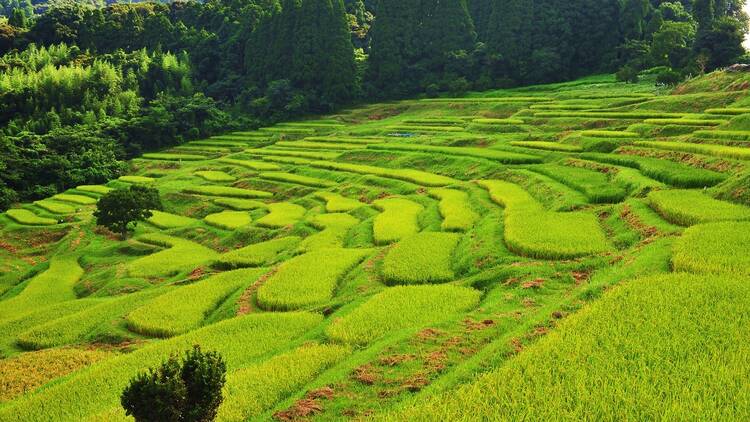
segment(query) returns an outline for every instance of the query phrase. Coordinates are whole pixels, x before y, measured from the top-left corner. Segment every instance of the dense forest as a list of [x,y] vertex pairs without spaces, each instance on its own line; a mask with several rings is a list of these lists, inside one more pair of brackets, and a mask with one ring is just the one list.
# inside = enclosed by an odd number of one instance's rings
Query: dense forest
[[621,80],[634,81],[642,71],[658,72],[660,82],[668,84],[746,59],[742,43],[749,22],[742,11],[745,0],[429,0],[225,0],[148,2],[0,0],[0,131],[0,209],[16,201],[44,197],[78,184],[101,183],[123,172],[127,157],[232,129],[248,128],[295,116],[325,112],[366,99],[392,99],[560,81],[596,73],[617,71]]

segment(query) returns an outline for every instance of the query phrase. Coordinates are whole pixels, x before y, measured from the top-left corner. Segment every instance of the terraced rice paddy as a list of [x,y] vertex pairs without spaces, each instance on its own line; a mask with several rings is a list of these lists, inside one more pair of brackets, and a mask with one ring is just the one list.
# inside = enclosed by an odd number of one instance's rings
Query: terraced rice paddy
[[[450,97],[357,106],[331,116],[221,135],[131,160],[131,173],[100,185],[81,186],[28,204],[17,204],[0,216],[0,421],[126,420],[118,396],[130,378],[193,344],[223,353],[229,368],[218,420],[571,420],[749,420],[747,343],[750,288],[750,177],[746,99],[738,92],[696,93],[701,77],[670,93],[649,81],[624,85],[607,75],[574,82]],[[95,226],[92,213],[100,195],[132,184],[146,184],[159,189],[164,206],[125,240]]]

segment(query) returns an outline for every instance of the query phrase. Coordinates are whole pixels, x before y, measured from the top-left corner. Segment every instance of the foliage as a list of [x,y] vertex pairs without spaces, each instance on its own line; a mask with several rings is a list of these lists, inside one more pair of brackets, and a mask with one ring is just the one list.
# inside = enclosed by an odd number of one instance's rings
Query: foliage
[[153,216],[152,210],[159,210],[163,208],[158,190],[133,184],[129,189],[117,189],[102,196],[97,203],[97,208],[94,214],[97,225],[104,226],[113,231],[121,234],[122,238],[126,238],[130,225],[136,225],[138,221],[145,221]]

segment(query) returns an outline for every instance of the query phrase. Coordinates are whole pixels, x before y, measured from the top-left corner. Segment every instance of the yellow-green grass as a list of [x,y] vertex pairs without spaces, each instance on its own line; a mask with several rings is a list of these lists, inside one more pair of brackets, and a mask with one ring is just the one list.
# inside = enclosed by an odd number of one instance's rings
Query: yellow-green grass
[[509,145],[520,147],[536,149],[555,151],[566,152],[581,152],[582,148],[577,145],[568,144],[564,144],[557,142],[535,141],[512,141]]
[[647,119],[643,122],[647,124],[660,125],[676,125],[699,126],[718,126],[727,123],[727,120],[705,119],[690,119],[685,118],[681,119]]
[[211,182],[232,182],[236,180],[235,177],[222,171],[196,171],[195,175],[204,179]]
[[226,210],[220,212],[207,215],[204,219],[205,222],[213,226],[228,230],[234,230],[238,228],[250,225],[252,221],[250,214],[244,211],[232,211]]
[[328,214],[322,214],[314,216],[310,221],[311,224],[322,231],[305,238],[298,248],[302,251],[308,251],[327,248],[338,248],[342,247],[347,234],[350,229],[359,224],[360,220],[348,214],[342,213],[332,213]]
[[304,135],[311,135],[315,133],[315,130],[310,128],[305,128],[285,127],[268,127],[257,129],[262,132],[266,132],[270,134],[278,134],[285,135],[283,134]]
[[583,118],[606,119],[639,120],[659,118],[682,118],[686,115],[682,113],[677,113],[653,111],[627,111],[623,112],[613,111],[552,111],[548,112],[535,112],[533,116],[543,118]]
[[627,192],[625,188],[612,182],[607,175],[601,172],[578,167],[555,164],[545,164],[545,165],[534,167],[534,171],[541,173],[570,187],[583,193],[591,203],[616,203],[620,202],[627,196]]
[[231,271],[212,276],[187,286],[173,287],[171,291],[152,300],[129,313],[126,318],[127,326],[135,332],[150,336],[166,338],[182,334],[200,327],[208,315],[237,290],[247,288],[266,272],[266,269],[256,268]]
[[452,281],[455,277],[452,262],[452,257],[460,238],[459,234],[452,233],[424,232],[403,239],[390,250],[383,261],[382,274],[387,284],[414,284],[437,283]]
[[341,154],[340,152],[310,151],[299,151],[276,149],[249,149],[244,152],[252,155],[267,156],[275,156],[295,158],[304,158],[316,160],[330,160],[338,158]]
[[487,125],[520,125],[525,123],[523,119],[508,118],[504,119],[494,118],[479,118],[477,119],[473,119],[472,123],[476,124]]
[[464,156],[491,160],[506,164],[522,164],[537,163],[541,162],[541,158],[536,156],[525,154],[483,148],[463,147],[452,147],[412,144],[403,144],[389,143],[387,144],[369,145],[368,149],[391,150],[430,153],[436,153],[450,155]]
[[126,175],[127,176],[122,176],[117,179],[123,182],[135,184],[148,184],[153,183],[157,180],[151,177]]
[[102,195],[106,194],[113,190],[113,189],[103,185],[81,185],[76,187],[76,190],[84,192],[97,194]]
[[0,403],[9,401],[17,397],[32,391],[53,380],[112,356],[110,352],[95,350],[87,350],[68,348],[63,348],[27,353],[0,361]]
[[[309,252],[291,259],[280,265],[275,273],[257,290],[257,302],[264,310],[292,310],[322,305],[331,300],[340,280],[354,267],[366,257],[371,251],[358,249],[322,249]],[[325,261],[325,265],[320,264]]]
[[312,177],[289,173],[283,172],[265,172],[260,174],[260,177],[267,180],[296,184],[313,187],[330,187],[335,185],[335,183],[330,181]]
[[297,247],[302,239],[296,236],[290,236],[249,245],[226,253],[216,259],[217,265],[228,268],[257,267],[259,266],[270,265],[276,262],[280,253],[291,250]]
[[388,131],[403,132],[417,132],[415,133],[424,132],[462,132],[466,129],[460,126],[449,126],[443,125],[439,126],[413,125],[395,125],[393,126],[389,126],[386,128]]
[[351,144],[377,144],[387,142],[382,138],[368,138],[348,137],[344,136],[340,137],[328,136],[329,137],[320,136],[315,137],[308,137],[303,139],[303,141],[320,143]]
[[142,155],[142,158],[147,159],[155,160],[178,161],[196,161],[205,160],[209,158],[203,155],[191,154],[185,154],[163,153],[147,153]]
[[219,162],[229,164],[235,165],[259,171],[272,171],[279,170],[281,167],[275,164],[258,161],[225,158],[219,160]]
[[699,191],[693,190],[662,190],[650,192],[648,196],[649,204],[663,217],[672,223],[684,226],[689,226],[702,223],[725,221],[750,220],[750,208],[745,206],[715,199]]
[[443,117],[441,118],[413,118],[404,120],[404,123],[408,124],[421,125],[460,125],[465,123],[465,120],[460,118],[451,118]]
[[504,97],[472,97],[450,98],[428,98],[419,100],[420,103],[521,103],[544,102],[550,101],[553,99],[549,97],[519,96],[508,96]]
[[255,198],[269,198],[273,196],[273,193],[264,191],[254,190],[233,187],[206,185],[201,185],[199,186],[192,186],[184,189],[183,192],[192,194],[196,194],[208,196],[219,196],[241,198],[246,198],[250,199]]
[[212,260],[217,256],[216,252],[195,242],[159,233],[151,233],[137,238],[143,242],[157,245],[167,248],[161,251],[142,257],[130,262],[126,266],[128,273],[133,277],[159,277],[168,276],[179,272],[190,271],[203,264]]
[[750,276],[750,222],[720,222],[696,225],[687,229],[681,238],[676,242],[672,262],[675,270],[696,273],[716,274],[725,273],[743,277]]
[[89,196],[72,194],[63,193],[55,195],[51,198],[58,201],[70,203],[78,205],[92,205],[97,203],[97,199],[93,198]]
[[750,141],[750,131],[740,131],[718,130],[701,130],[693,132],[692,134],[698,138],[707,139],[716,139],[734,141],[746,142]]
[[720,115],[725,115],[732,116],[750,113],[750,108],[711,108],[704,111],[709,114]]
[[314,142],[306,140],[300,141],[280,141],[274,144],[275,147],[286,148],[292,148],[309,149],[314,150],[319,149],[350,150],[358,150],[367,148],[365,144],[356,143],[334,142]]
[[481,293],[473,289],[450,285],[426,285],[424,286],[400,286],[388,288],[370,299],[326,328],[326,334],[335,341],[359,345],[365,345],[387,335],[404,330],[417,330],[425,326],[452,319],[457,315],[473,308],[478,304]]
[[15,296],[0,302],[0,320],[15,318],[43,307],[77,298],[72,287],[83,277],[84,271],[79,264],[76,256],[68,255],[56,255],[50,261],[49,268],[29,280],[21,292]]
[[750,414],[750,397],[746,386],[748,346],[745,340],[750,334],[748,320],[750,302],[738,299],[750,296],[750,284],[746,278],[715,276],[701,276],[679,273],[642,278],[609,290],[603,297],[564,321],[546,336],[503,365],[459,388],[415,402],[410,406],[379,419],[399,421],[497,420],[499,414],[506,420],[620,420],[745,420]]
[[468,193],[460,190],[443,188],[434,188],[429,190],[430,195],[440,200],[439,207],[440,213],[443,218],[441,226],[442,230],[447,231],[457,231],[462,232],[471,229],[479,218],[479,215],[473,211],[470,205]]
[[328,192],[317,192],[315,196],[326,201],[326,211],[330,213],[349,212],[366,205],[354,199],[348,198],[336,193]]
[[152,210],[152,216],[146,220],[151,224],[159,228],[164,229],[180,228],[197,224],[199,222],[192,218],[187,217],[156,210]]
[[458,182],[454,179],[436,174],[418,170],[385,168],[366,165],[324,161],[314,161],[308,164],[313,167],[370,175],[401,180],[429,187],[436,187],[450,185]]
[[287,202],[281,202],[279,203],[273,203],[268,205],[269,213],[257,220],[257,224],[264,227],[273,228],[281,228],[294,225],[303,218],[306,212],[305,208],[299,205]]
[[246,199],[230,198],[216,198],[213,202],[218,205],[230,208],[236,210],[250,210],[267,207],[267,204],[259,201]]
[[496,180],[485,180],[477,182],[488,190],[492,199],[505,208],[504,229],[505,244],[513,253],[540,259],[568,259],[610,251],[611,247],[596,217],[592,214],[585,212],[564,213],[547,211],[520,186],[507,182]]
[[51,218],[41,217],[26,209],[18,208],[8,209],[5,213],[7,217],[19,224],[34,226],[48,226],[58,224],[57,220]]
[[111,299],[77,313],[54,319],[23,332],[17,337],[17,344],[26,350],[37,350],[78,343],[84,341],[89,334],[95,331],[97,327],[109,324],[114,320],[121,318],[125,315],[161,293],[155,289],[151,289]]
[[292,341],[322,322],[322,316],[308,313],[267,313],[248,315],[223,321],[191,332],[181,336],[148,345],[130,353],[106,360],[85,371],[81,371],[35,394],[24,396],[0,408],[0,420],[29,421],[51,421],[66,422],[80,421],[119,406],[121,393],[132,377],[150,367],[156,366],[171,354],[181,352],[199,343],[204,349],[218,351],[226,361],[229,373],[249,365],[262,356],[285,347]]
[[248,147],[247,142],[238,141],[231,137],[231,140],[222,140],[218,138],[212,138],[212,139],[201,141],[193,141],[187,144],[187,146],[206,147],[213,147],[236,148],[244,148]]
[[373,229],[374,239],[376,243],[382,245],[398,241],[406,237],[416,234],[420,230],[418,218],[419,214],[424,210],[423,206],[415,202],[401,198],[388,198],[378,200],[374,202],[375,206],[382,211],[375,219]]
[[640,136],[638,133],[629,132],[625,131],[605,130],[586,130],[579,133],[583,136],[601,138],[636,138]]
[[678,151],[695,153],[727,158],[746,160],[750,160],[750,148],[736,147],[706,144],[679,142],[651,141],[645,141],[641,142],[636,142],[635,145],[673,151]]
[[350,352],[349,348],[337,345],[329,345],[307,344],[289,352],[271,358],[263,362],[234,372],[229,375],[224,390],[225,398],[219,409],[216,421],[231,421],[242,422],[258,416],[264,411],[270,408],[285,397],[301,388],[309,381],[324,370],[347,356]]
[[275,126],[280,127],[297,127],[320,128],[338,128],[343,127],[346,125],[338,121],[312,120],[314,121],[291,122],[287,122],[279,123]]

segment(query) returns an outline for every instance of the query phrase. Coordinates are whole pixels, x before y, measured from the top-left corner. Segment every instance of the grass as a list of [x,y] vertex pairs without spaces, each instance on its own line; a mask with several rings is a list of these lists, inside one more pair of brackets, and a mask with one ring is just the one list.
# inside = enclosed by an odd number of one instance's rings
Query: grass
[[184,189],[183,192],[193,194],[209,196],[219,196],[250,199],[255,198],[271,198],[274,194],[269,192],[232,187],[205,185],[199,186],[192,186]]
[[590,203],[617,203],[622,201],[627,195],[625,188],[612,182],[607,175],[601,172],[584,168],[553,164],[546,164],[532,169],[583,193]]
[[452,257],[461,236],[453,233],[442,233],[426,232],[404,238],[389,251],[383,262],[382,273],[385,280],[388,284],[413,284],[440,283],[454,280],[455,274],[452,265]]
[[682,188],[700,188],[713,186],[725,180],[727,176],[721,173],[704,169],[695,168],[682,164],[666,160],[662,160],[654,158],[625,155],[590,153],[586,153],[581,156],[590,160],[633,168],[638,170],[645,175],[651,178],[669,185]]
[[564,144],[556,142],[534,141],[512,141],[509,145],[520,147],[553,151],[566,152],[580,152],[583,150],[579,145]]
[[13,209],[8,209],[5,213],[9,218],[19,224],[33,226],[49,226],[58,224],[58,221],[54,219],[38,216],[31,211],[26,209],[15,208]]
[[392,243],[417,233],[420,229],[418,219],[419,214],[424,210],[423,206],[419,204],[409,200],[401,198],[388,198],[375,201],[374,205],[383,212],[375,218],[373,230],[375,243],[380,245]]
[[[291,259],[281,264],[278,268],[258,290],[257,295],[257,302],[264,310],[290,310],[307,308],[322,305],[331,300],[340,280],[370,253],[370,250],[344,249],[322,249],[309,252]],[[325,260],[326,266],[317,265]]]
[[338,158],[341,154],[340,152],[310,151],[282,150],[283,149],[250,149],[245,151],[247,154],[262,156],[274,156],[298,158],[318,160],[330,160]]
[[476,306],[479,302],[480,292],[472,289],[450,285],[432,285],[428,286],[401,286],[389,288],[374,296],[345,316],[334,321],[326,330],[326,334],[332,339],[339,342],[360,345],[365,345],[385,336],[403,330],[414,331],[425,326],[447,320]]
[[349,212],[364,206],[364,204],[354,199],[348,198],[336,193],[328,192],[319,192],[314,195],[326,202],[326,212],[332,213]]
[[228,158],[224,158],[219,160],[219,162],[234,165],[236,165],[254,170],[261,171],[271,171],[280,170],[281,167],[275,164],[258,161],[233,159]]
[[698,138],[709,139],[716,139],[733,141],[746,142],[750,141],[750,131],[742,131],[720,130],[700,130],[695,132],[692,134]]
[[316,149],[350,150],[358,150],[366,148],[366,144],[356,143],[334,142],[315,142],[309,141],[307,137],[306,140],[298,141],[280,141],[274,144],[275,147],[285,148],[318,150]]
[[30,279],[22,290],[15,296],[0,302],[0,321],[16,317],[36,310],[40,308],[76,298],[73,288],[83,275],[84,271],[78,263],[78,257],[71,255],[58,255],[51,259],[49,268]]
[[675,246],[672,261],[675,271],[680,271],[703,274],[728,274],[740,277],[750,277],[750,256],[747,252],[750,248],[750,222],[718,222],[698,225],[688,228],[677,242]]
[[53,196],[52,199],[63,202],[66,202],[78,205],[92,205],[97,203],[97,199],[88,196],[72,194],[61,193]]
[[228,174],[222,171],[196,171],[195,175],[204,179],[211,182],[232,182],[237,179],[233,176]]
[[40,200],[33,203],[46,211],[56,214],[71,214],[76,212],[75,207],[58,202],[49,200]]
[[470,206],[468,193],[456,189],[437,188],[428,190],[430,195],[440,200],[439,207],[440,213],[443,218],[441,226],[443,231],[448,231],[465,232],[472,228],[479,218],[479,216]]
[[722,115],[728,115],[732,116],[737,115],[746,114],[750,113],[750,108],[712,108],[704,111],[709,114]]
[[147,153],[142,155],[142,158],[147,159],[155,160],[178,161],[199,161],[208,159],[208,157],[202,155],[192,154],[185,154],[163,153]]
[[476,124],[491,125],[521,125],[525,123],[522,119],[516,119],[510,118],[506,119],[488,118],[481,118],[477,119],[472,119],[472,123]]
[[113,189],[106,186],[100,185],[79,185],[75,189],[82,192],[92,193],[100,195],[103,195],[113,190]]
[[647,119],[643,122],[647,124],[662,125],[676,125],[699,126],[719,126],[728,122],[726,120],[706,119],[689,119],[684,118],[680,119]]
[[436,187],[450,185],[456,183],[454,179],[444,176],[418,170],[406,169],[397,169],[385,168],[367,165],[345,163],[326,161],[313,161],[308,165],[315,167],[331,170],[335,170],[398,179],[429,187]]
[[160,277],[173,275],[177,273],[190,271],[218,256],[216,252],[195,242],[159,233],[152,233],[137,238],[142,242],[158,245],[167,248],[161,251],[142,257],[130,262],[126,266],[128,273],[133,277]]
[[281,202],[279,203],[273,203],[268,205],[269,213],[257,220],[257,224],[264,227],[273,228],[281,228],[294,225],[303,218],[306,212],[305,208],[296,204],[285,202]]
[[267,204],[259,201],[246,199],[230,198],[216,198],[213,202],[218,205],[236,210],[243,211],[250,210],[267,207]]
[[229,268],[255,267],[273,264],[282,252],[294,249],[301,242],[301,238],[294,236],[289,236],[249,245],[239,249],[233,250],[222,255],[216,259],[218,265]]
[[264,172],[259,175],[263,179],[288,183],[297,184],[305,186],[325,188],[333,186],[336,184],[330,181],[302,175],[282,172]]
[[443,125],[439,126],[413,125],[398,125],[387,127],[387,131],[403,133],[405,132],[408,133],[416,132],[414,133],[424,132],[428,133],[435,132],[463,132],[465,128],[458,126],[449,126]]
[[300,251],[309,251],[318,249],[335,248],[339,248],[344,246],[344,241],[350,229],[360,223],[360,220],[348,214],[340,213],[331,213],[329,214],[322,214],[314,216],[310,221],[311,224],[322,231],[312,235],[303,240],[299,247]]
[[135,332],[150,336],[163,338],[176,336],[200,327],[208,315],[237,290],[247,288],[266,272],[266,269],[242,269],[218,274],[186,286],[173,287],[168,293],[161,295],[129,313],[126,318],[127,326]]
[[750,160],[750,149],[746,148],[717,145],[679,142],[649,141],[637,142],[634,145],[673,151],[679,151],[695,153],[726,158],[744,160]]
[[653,209],[670,222],[684,226],[689,226],[702,223],[742,220],[750,220],[750,208],[740,205],[715,199],[699,191],[691,190],[662,190],[651,192],[648,196],[649,202]]
[[631,132],[624,131],[604,130],[587,130],[579,133],[583,136],[605,138],[635,138],[639,137],[639,134]]
[[704,277],[686,274],[674,274],[643,278],[610,290],[604,297],[568,318],[549,334],[515,358],[464,386],[443,394],[413,402],[406,408],[379,420],[466,420],[466,414],[477,420],[491,420],[500,415],[510,420],[729,420],[744,419],[750,412],[748,396],[744,381],[748,373],[746,362],[747,346],[741,339],[749,335],[747,322],[748,302],[735,299],[750,294],[750,285],[743,279],[728,277]]
[[[131,353],[107,360],[86,371],[79,372],[45,389],[37,394],[25,396],[0,409],[0,420],[35,421],[43,420],[68,421],[79,421],[119,406],[121,392],[132,377],[150,367],[156,366],[171,354],[185,350],[198,343],[206,350],[215,350],[223,356],[230,372],[248,366],[257,358],[286,346],[293,340],[320,323],[322,319],[319,315],[303,313],[248,315],[221,322],[171,339],[145,346]],[[76,398],[71,400],[71,393]]]
[[155,210],[152,210],[152,216],[146,221],[161,229],[168,229],[185,227],[197,224],[197,220],[187,217],[169,213]]
[[390,143],[386,144],[379,144],[367,146],[369,149],[384,150],[390,150],[429,153],[438,153],[448,155],[452,155],[486,159],[499,162],[505,164],[528,164],[541,162],[541,158],[536,156],[490,149],[465,147],[449,147],[413,144],[403,144]]
[[343,137],[323,136],[317,136],[313,137],[307,137],[302,140],[308,142],[322,143],[345,144],[377,144],[386,142],[381,138],[365,138],[342,136]]
[[134,184],[150,184],[155,182],[156,180],[155,178],[143,176],[139,176],[125,175],[127,176],[122,176],[117,179],[123,182]]
[[205,222],[213,226],[228,230],[233,230],[252,224],[252,217],[246,211],[232,211],[226,210],[220,212],[207,215],[204,219]]

